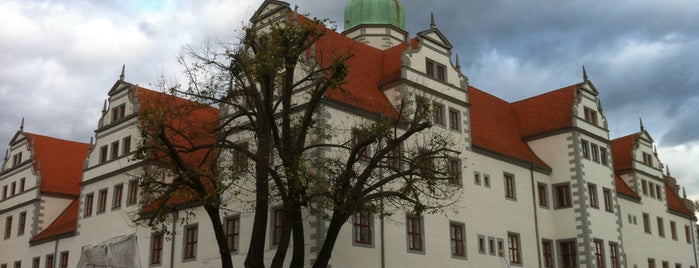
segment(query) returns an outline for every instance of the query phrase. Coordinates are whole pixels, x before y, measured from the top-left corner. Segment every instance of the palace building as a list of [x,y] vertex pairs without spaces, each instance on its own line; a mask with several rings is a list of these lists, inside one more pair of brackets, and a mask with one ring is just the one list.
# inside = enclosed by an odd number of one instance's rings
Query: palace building
[[[459,200],[445,213],[413,215],[398,211],[382,218],[368,213],[354,216],[341,230],[330,261],[332,267],[650,267],[698,268],[697,228],[693,205],[659,157],[650,133],[641,125],[639,132],[612,139],[597,89],[583,69],[582,81],[511,103],[471,85],[448,38],[441,32],[433,19],[426,29],[411,37],[406,30],[403,6],[396,0],[350,0],[345,9],[345,32],[329,31],[314,45],[321,51],[352,51],[347,63],[349,70],[343,90],[327,91],[320,123],[344,130],[336,139],[351,139],[351,127],[386,116],[395,116],[403,99],[423,98],[431,102],[433,130],[449,135],[459,156],[454,163],[459,171]],[[0,173],[0,226],[4,236],[0,241],[0,267],[221,267],[211,224],[202,207],[172,211],[171,237],[132,222],[141,210],[138,178],[143,174],[144,164],[133,157],[141,141],[141,110],[155,100],[176,98],[128,83],[122,75],[109,90],[92,142],[80,143],[24,132],[24,121],[10,143]],[[253,223],[251,210],[241,209],[224,217],[235,266],[243,265]],[[300,19],[285,1],[265,0],[253,16],[252,24],[263,24],[275,19]],[[320,247],[327,224],[322,218],[307,216],[306,264],[312,263]],[[227,115],[227,109],[211,109],[192,116],[195,121],[216,122]],[[270,234],[282,224],[277,217],[268,217]],[[267,246],[270,263],[277,246],[271,237]],[[328,62],[333,53],[321,53],[317,62]],[[185,214],[196,215],[182,225]]]

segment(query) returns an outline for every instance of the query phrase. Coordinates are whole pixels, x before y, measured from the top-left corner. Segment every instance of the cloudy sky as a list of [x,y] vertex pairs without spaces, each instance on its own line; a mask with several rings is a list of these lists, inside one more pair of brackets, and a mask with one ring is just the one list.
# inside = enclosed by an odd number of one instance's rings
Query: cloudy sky
[[[455,46],[454,51],[460,55],[463,72],[468,76],[472,85],[509,101],[514,101],[582,81],[581,65],[585,65],[589,76],[600,92],[612,137],[618,137],[639,131],[639,116],[656,142],[660,156],[692,197],[699,197],[699,171],[695,168],[699,160],[699,13],[699,3],[695,0],[671,0],[663,1],[629,0],[608,1],[490,0],[465,1],[449,0],[402,0],[406,13],[407,28],[411,35],[428,28],[430,13],[434,13],[437,26]],[[120,0],[98,1],[76,0],[56,1],[2,0],[0,4],[0,132],[0,148],[3,152],[24,117],[26,131],[86,142],[94,133],[106,93],[118,78],[122,64],[126,64],[126,81],[149,87],[163,76],[171,79],[182,75],[175,59],[181,46],[202,44],[206,39],[230,41],[241,35],[239,30],[263,0],[191,1],[152,1]],[[299,6],[301,12],[336,21],[342,31],[343,11],[348,0],[296,0],[289,3]]]

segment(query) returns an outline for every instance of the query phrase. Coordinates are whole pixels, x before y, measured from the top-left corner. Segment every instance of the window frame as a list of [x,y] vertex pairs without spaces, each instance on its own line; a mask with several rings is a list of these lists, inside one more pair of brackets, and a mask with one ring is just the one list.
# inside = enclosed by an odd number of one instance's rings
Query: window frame
[[364,209],[357,211],[353,216],[352,227],[353,244],[354,246],[373,247],[374,245],[374,235],[373,226],[374,222],[373,215],[369,210]]
[[589,143],[587,140],[583,139],[581,139],[582,155],[584,159],[590,159],[590,152]]
[[612,194],[611,189],[605,188],[603,186],[603,198],[605,206],[605,211],[610,212],[614,212],[613,198]]
[[23,193],[25,190],[25,184],[26,178],[21,178],[19,182],[19,185],[18,194],[21,193]]
[[[571,188],[570,183],[566,182],[566,183],[553,184],[554,194],[554,198],[555,202],[554,205],[554,209],[559,209],[572,208],[572,203]],[[564,189],[562,193],[560,189]]]
[[426,58],[425,69],[425,73],[427,76],[436,80],[443,81],[443,82],[447,81],[446,66],[428,58]]
[[591,159],[593,162],[598,163],[600,162],[599,153],[599,146],[596,144],[595,143],[591,143],[590,145],[590,149]]
[[99,162],[100,164],[105,163],[108,161],[108,157],[109,155],[108,150],[108,146],[106,145],[100,147]]
[[449,129],[456,131],[461,131],[461,113],[458,109],[450,108],[449,107],[448,111]]
[[603,146],[600,146],[600,162],[602,165],[607,166],[609,165],[608,152],[607,148]]
[[664,221],[662,217],[657,217],[656,220],[657,224],[658,234],[660,237],[665,237],[665,234]]
[[54,255],[52,254],[47,254],[45,258],[45,267],[48,268],[53,268],[54,266]]
[[131,151],[131,136],[127,136],[122,139],[122,155],[126,155],[130,153]]
[[450,221],[450,239],[451,257],[454,258],[467,259],[466,247],[465,224],[461,222]]
[[[226,234],[226,240],[228,244],[230,252],[235,253],[239,252],[240,228],[240,215],[235,215],[233,216],[229,216],[224,219],[224,226]],[[232,229],[230,228],[233,224]]]
[[68,267],[69,257],[69,253],[68,251],[64,251],[60,253],[59,262],[59,268],[66,268]]
[[496,242],[496,238],[491,236],[489,236],[488,239],[488,253],[493,256],[495,256],[497,255]]
[[544,183],[539,182],[538,184],[537,182],[537,187],[538,203],[539,207],[545,208],[549,209],[548,192],[548,185]]
[[597,265],[598,268],[604,268],[606,267],[606,263],[604,244],[602,240],[595,239],[593,242],[594,244],[594,254]]
[[84,202],[83,207],[83,216],[84,218],[92,216],[93,210],[94,196],[94,192],[90,192],[92,193],[85,194]]
[[523,265],[522,254],[521,241],[519,233],[510,232],[509,231],[507,235],[508,245],[508,250],[510,259],[510,263],[519,266]]
[[40,259],[42,258],[38,257],[34,257],[32,260],[32,268],[38,268],[42,267],[40,265]]
[[689,225],[685,225],[685,234],[686,242],[690,244],[692,243],[691,238],[692,238],[691,234],[691,230]]
[[118,140],[116,141],[111,143],[110,146],[110,160],[114,160],[119,158],[121,156],[119,155],[120,141]]
[[123,187],[123,183],[118,183],[120,184],[115,185],[113,189],[112,204],[112,210],[118,209],[122,207]]
[[17,236],[21,236],[25,233],[26,221],[26,217],[27,213],[28,212],[24,211],[20,213],[18,219],[18,225]]
[[588,183],[587,185],[588,191],[588,196],[589,206],[593,208],[599,209],[599,202],[597,192],[597,187],[596,185],[592,183]]
[[584,120],[589,123],[596,126],[598,125],[597,115],[597,111],[593,110],[593,109],[586,106],[584,106]]
[[461,160],[457,157],[448,157],[447,159],[449,166],[448,164],[450,179],[451,177],[450,183],[461,186],[463,185],[462,171],[462,167]]
[[554,258],[555,254],[553,249],[552,240],[542,239],[542,251],[543,259],[542,257],[543,262],[542,264],[544,268],[553,268],[555,264]]
[[678,240],[678,236],[676,228],[676,222],[671,220],[670,223],[671,234],[671,238],[674,240]]
[[650,234],[652,233],[651,229],[650,218],[648,213],[642,213],[643,217],[644,231],[646,234]]
[[158,266],[162,265],[162,261],[164,245],[164,234],[160,232],[155,232],[151,234],[150,253],[149,264],[152,266]]
[[410,253],[418,253],[422,254],[425,252],[424,233],[424,218],[421,216],[410,215],[406,215],[406,239],[407,251]]
[[446,127],[445,112],[445,105],[442,104],[437,102],[433,102],[433,112],[432,110],[433,115],[432,120],[433,118],[433,122],[435,125],[439,125],[445,127]]
[[503,173],[503,178],[505,194],[506,199],[515,200],[517,201],[515,176],[513,174],[509,173]]
[[101,214],[106,212],[106,207],[108,190],[106,187],[105,189],[101,189],[98,193],[97,207],[96,214]]
[[577,247],[577,243],[575,239],[571,240],[563,240],[558,242],[559,249],[560,265],[561,267],[566,268],[578,267]]
[[478,252],[481,254],[487,254],[487,249],[486,238],[484,235],[480,235],[479,233],[477,242],[478,248]]
[[283,238],[283,229],[286,221],[285,216],[285,212],[283,207],[276,207],[271,210],[271,214],[270,231],[270,247],[274,248],[278,246],[282,242]]
[[4,239],[8,239],[11,237],[12,229],[13,216],[11,215],[6,217],[5,226]]
[[188,225],[183,228],[183,248],[182,257],[183,261],[197,260],[198,240],[198,224],[191,224],[193,225]]
[[135,180],[130,180],[128,183],[127,197],[126,204],[128,206],[133,205],[138,203],[138,199],[139,183],[137,179],[133,179]]
[[609,242],[610,256],[610,258],[611,268],[617,268],[621,267],[620,264],[619,251],[618,244],[613,242]]

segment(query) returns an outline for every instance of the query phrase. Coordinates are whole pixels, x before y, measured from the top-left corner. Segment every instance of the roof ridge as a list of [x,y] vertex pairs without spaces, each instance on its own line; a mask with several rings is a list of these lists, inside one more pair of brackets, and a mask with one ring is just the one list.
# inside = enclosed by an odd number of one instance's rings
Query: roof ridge
[[542,93],[534,96],[528,97],[527,98],[512,102],[512,104],[524,102],[529,100],[537,98],[543,96],[566,90],[571,88],[572,87],[578,86],[582,84],[583,83],[578,83],[574,84],[566,86],[553,90]]
[[66,142],[75,143],[82,145],[90,145],[87,143],[77,141],[60,138],[55,137],[51,136],[44,135],[28,132],[23,132],[29,136],[34,136],[44,138],[53,139],[53,140]]

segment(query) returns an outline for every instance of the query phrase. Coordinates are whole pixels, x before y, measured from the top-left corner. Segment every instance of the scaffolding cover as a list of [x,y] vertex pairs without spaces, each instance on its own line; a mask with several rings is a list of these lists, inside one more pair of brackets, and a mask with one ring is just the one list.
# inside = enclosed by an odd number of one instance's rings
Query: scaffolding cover
[[81,251],[81,255],[78,264],[77,268],[99,268],[104,267],[117,268],[140,268],[140,261],[136,235],[131,235],[114,237],[93,246],[84,246]]

